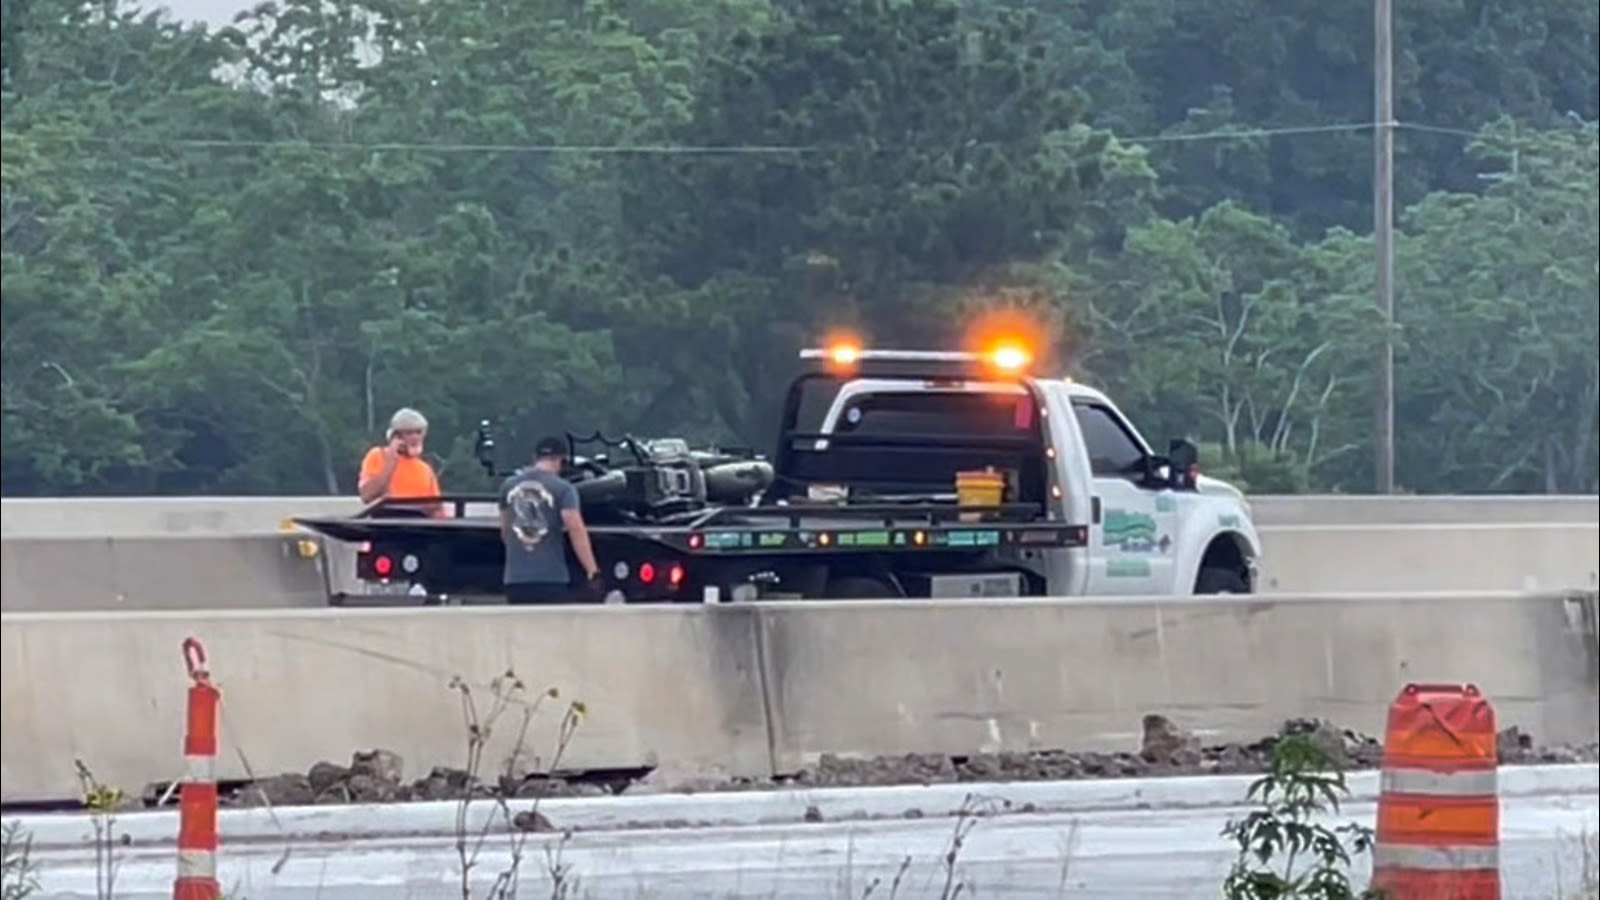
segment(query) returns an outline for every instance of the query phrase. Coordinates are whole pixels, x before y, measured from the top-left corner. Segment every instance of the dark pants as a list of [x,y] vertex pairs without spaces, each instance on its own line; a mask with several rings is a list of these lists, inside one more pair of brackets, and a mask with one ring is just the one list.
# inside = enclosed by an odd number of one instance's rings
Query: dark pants
[[527,582],[505,584],[507,603],[511,605],[554,605],[587,602],[588,598],[570,584],[547,582],[538,583]]

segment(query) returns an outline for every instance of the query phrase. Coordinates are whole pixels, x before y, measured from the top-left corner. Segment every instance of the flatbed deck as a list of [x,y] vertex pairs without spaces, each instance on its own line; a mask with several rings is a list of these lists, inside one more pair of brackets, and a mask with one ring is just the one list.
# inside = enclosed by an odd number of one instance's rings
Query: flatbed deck
[[[1037,515],[1040,508],[1027,503],[993,507],[964,507],[953,504],[886,504],[860,505],[809,504],[805,505],[715,508],[679,517],[680,521],[626,525],[591,525],[589,531],[597,538],[635,539],[663,544],[681,552],[699,555],[816,552],[851,552],[978,549],[1021,544],[1033,546],[1081,546],[1087,539],[1087,527],[1026,517],[1030,513]],[[459,540],[463,533],[500,541],[497,516],[460,515],[431,518],[381,515],[384,504],[347,518],[295,518],[296,523],[333,538],[350,542],[427,542],[448,534]],[[463,514],[468,503],[493,502],[493,498],[449,498]]]

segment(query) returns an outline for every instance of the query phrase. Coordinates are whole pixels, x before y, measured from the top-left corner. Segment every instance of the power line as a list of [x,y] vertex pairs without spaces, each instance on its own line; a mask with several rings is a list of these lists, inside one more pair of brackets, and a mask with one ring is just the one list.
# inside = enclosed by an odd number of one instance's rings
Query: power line
[[117,147],[130,145],[159,148],[320,150],[362,152],[427,152],[451,154],[492,154],[515,153],[564,154],[629,154],[652,155],[683,154],[785,154],[814,152],[819,148],[789,145],[680,145],[658,144],[630,145],[526,144],[428,142],[375,142],[227,139],[74,137],[62,135],[54,137],[63,142],[76,142]]
[[1398,122],[1394,124],[1397,129],[1425,133],[1465,137],[1465,138],[1494,137],[1483,133],[1457,128],[1436,126],[1414,123],[1404,123]]
[[[492,154],[515,153],[594,155],[774,155],[828,152],[839,148],[818,144],[805,145],[545,144],[390,141],[386,142],[312,141],[282,139],[188,138],[155,138],[52,135],[45,139],[120,147],[132,146],[207,149],[286,149],[364,152],[422,152],[452,154]],[[1173,143],[1247,139],[1286,136],[1362,132],[1375,127],[1370,123],[1342,123],[1338,124],[1263,128],[1225,128],[1206,132],[1152,134],[1117,138],[1120,142],[1134,144]],[[972,145],[991,145],[995,142],[979,142]]]
[[[801,145],[769,144],[726,145],[648,144],[589,144],[389,141],[379,142],[337,141],[314,141],[283,139],[108,137],[53,134],[31,136],[37,140],[119,147],[199,149],[319,150],[333,152],[409,152],[446,154],[645,155],[788,155],[839,152],[850,148],[819,144]],[[1349,122],[1319,125],[1245,128],[1230,127],[1195,133],[1163,133],[1128,136],[1112,134],[1122,144],[1171,144],[1373,132],[1379,127],[1377,122]],[[1495,140],[1498,136],[1461,128],[1396,121],[1389,124],[1393,130]],[[1000,142],[974,141],[968,146],[995,146]]]
[[1363,122],[1307,126],[1293,126],[1270,128],[1232,129],[1220,129],[1208,132],[1194,133],[1169,133],[1126,137],[1118,136],[1118,140],[1124,143],[1172,143],[1303,135],[1361,132],[1371,130],[1375,125]]

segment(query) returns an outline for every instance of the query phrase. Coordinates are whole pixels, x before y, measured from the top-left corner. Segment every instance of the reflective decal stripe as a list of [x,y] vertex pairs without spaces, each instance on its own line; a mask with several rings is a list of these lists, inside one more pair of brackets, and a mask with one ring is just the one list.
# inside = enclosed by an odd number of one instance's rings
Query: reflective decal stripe
[[1493,846],[1426,846],[1383,844],[1373,847],[1373,864],[1375,868],[1400,868],[1433,871],[1497,870],[1499,866],[1499,849]]
[[190,850],[180,850],[178,856],[178,879],[214,879],[216,875],[216,855],[213,851]]
[[1498,791],[1497,774],[1495,770],[1478,771],[1438,772],[1414,769],[1383,769],[1380,778],[1381,792],[1386,793],[1400,793],[1459,797],[1476,796],[1495,797]]
[[185,755],[185,774],[184,781],[188,783],[215,783],[215,757],[208,755]]

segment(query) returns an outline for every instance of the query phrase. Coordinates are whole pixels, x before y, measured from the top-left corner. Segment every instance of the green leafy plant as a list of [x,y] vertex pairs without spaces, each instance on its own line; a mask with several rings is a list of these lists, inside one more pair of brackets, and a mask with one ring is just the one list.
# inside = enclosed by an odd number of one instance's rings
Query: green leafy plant
[[1371,850],[1373,836],[1372,829],[1353,823],[1328,826],[1323,817],[1338,814],[1341,798],[1349,796],[1345,777],[1334,759],[1306,735],[1283,736],[1273,748],[1268,772],[1251,784],[1247,797],[1259,807],[1240,820],[1230,819],[1221,834],[1235,842],[1239,853],[1222,887],[1226,900],[1380,900],[1381,893],[1353,888],[1349,873],[1352,857]]

